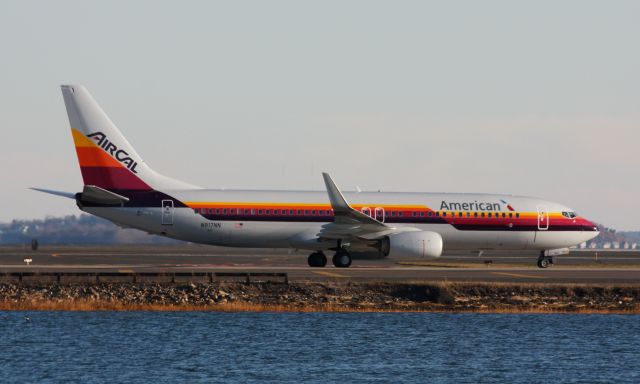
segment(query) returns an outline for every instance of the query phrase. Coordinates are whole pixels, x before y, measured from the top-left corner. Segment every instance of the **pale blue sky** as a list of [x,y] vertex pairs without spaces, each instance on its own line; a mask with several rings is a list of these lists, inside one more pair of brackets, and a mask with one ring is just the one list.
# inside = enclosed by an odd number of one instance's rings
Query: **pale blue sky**
[[485,1],[481,2],[337,1],[174,2],[4,1],[0,7],[0,119],[3,149],[0,153],[3,207],[0,221],[77,213],[74,202],[26,190],[30,185],[77,192],[82,185],[59,86],[63,83],[84,83],[146,161],[156,170],[201,186],[234,188],[323,189],[320,171],[329,170],[340,187],[390,190],[513,193],[540,197],[567,204],[591,219],[619,229],[640,229],[640,186],[638,153],[640,120],[640,1]]

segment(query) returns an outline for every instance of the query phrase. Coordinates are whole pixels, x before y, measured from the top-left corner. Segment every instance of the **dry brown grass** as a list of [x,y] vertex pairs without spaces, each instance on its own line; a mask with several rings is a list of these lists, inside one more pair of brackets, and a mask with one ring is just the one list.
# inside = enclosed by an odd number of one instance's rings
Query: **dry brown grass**
[[269,305],[241,302],[203,305],[179,304],[129,304],[113,301],[101,301],[74,300],[70,301],[36,301],[0,302],[0,310],[11,311],[153,311],[176,312],[184,311],[245,312],[288,312],[292,313],[325,312],[360,313],[400,313],[404,312],[457,313],[515,314],[527,313],[550,314],[566,313],[585,314],[640,314],[640,304],[626,310],[603,308],[574,308],[566,306],[530,306],[526,307],[507,305],[503,305],[492,307],[461,308],[453,306],[433,304],[426,306],[406,304],[401,304],[387,308],[363,307],[352,307],[342,304],[329,304],[300,306],[282,305]]

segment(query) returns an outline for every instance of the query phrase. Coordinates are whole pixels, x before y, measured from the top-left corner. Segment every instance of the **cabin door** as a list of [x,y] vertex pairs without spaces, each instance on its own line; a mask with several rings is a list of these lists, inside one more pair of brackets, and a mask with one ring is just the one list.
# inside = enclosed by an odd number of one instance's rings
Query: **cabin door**
[[173,200],[162,200],[162,225],[173,225],[174,207]]
[[537,205],[537,222],[538,230],[548,230],[549,228],[549,214],[547,209],[546,206],[539,205],[538,207]]

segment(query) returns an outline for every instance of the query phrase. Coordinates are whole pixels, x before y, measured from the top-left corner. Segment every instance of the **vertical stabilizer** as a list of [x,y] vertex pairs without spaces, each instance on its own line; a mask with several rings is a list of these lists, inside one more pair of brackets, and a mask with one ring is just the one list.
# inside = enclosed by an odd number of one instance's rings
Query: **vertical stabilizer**
[[92,185],[108,190],[139,190],[192,188],[193,186],[162,176],[149,168],[135,150],[96,102],[87,90],[82,85],[62,85],[62,90],[80,167],[85,185]]

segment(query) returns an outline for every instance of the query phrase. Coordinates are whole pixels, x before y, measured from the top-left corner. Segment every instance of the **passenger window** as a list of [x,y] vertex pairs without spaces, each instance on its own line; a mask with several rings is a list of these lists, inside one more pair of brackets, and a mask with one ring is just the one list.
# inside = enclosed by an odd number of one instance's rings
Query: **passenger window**
[[492,217],[492,213],[489,213],[487,214],[490,219]]
[[513,213],[510,212],[509,214],[509,218],[512,218],[513,217]]
[[516,213],[516,218],[519,218],[520,216],[520,214],[518,213]]
[[[424,211],[421,211],[420,213],[420,217],[424,217]],[[432,212],[429,212],[429,217],[431,213]]]
[[228,209],[224,208],[223,210],[223,214],[226,215],[228,211]]
[[506,217],[506,213],[503,212],[502,214],[502,218],[505,218]]
[[474,217],[478,217],[478,213],[476,212],[474,212]]
[[435,217],[439,217],[440,216],[440,212],[438,211],[435,212]]
[[442,215],[444,217],[448,216],[447,215],[447,212],[443,212]]
[[294,215],[294,210],[289,210],[289,215]]
[[468,217],[468,219],[471,215],[471,213],[470,212],[466,212],[466,217]]
[[305,210],[304,213],[306,215],[310,214],[309,213],[309,210]]
[[302,214],[302,210],[297,210],[297,215],[301,215]]
[[316,210],[312,210],[311,212],[312,213],[310,214],[315,216],[316,214]]
[[427,213],[428,217],[432,217],[433,216],[433,212],[431,211],[430,211]]

